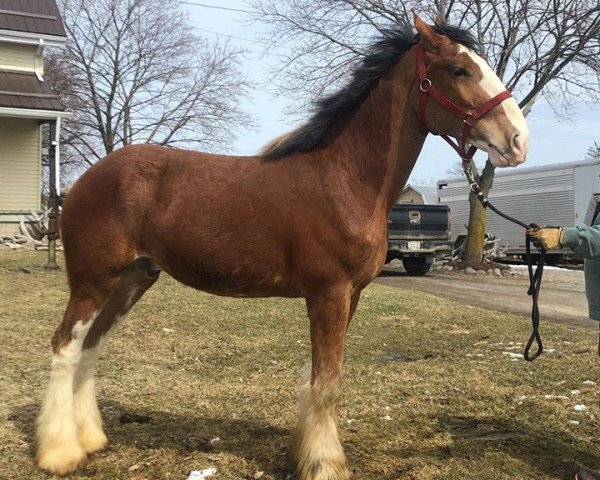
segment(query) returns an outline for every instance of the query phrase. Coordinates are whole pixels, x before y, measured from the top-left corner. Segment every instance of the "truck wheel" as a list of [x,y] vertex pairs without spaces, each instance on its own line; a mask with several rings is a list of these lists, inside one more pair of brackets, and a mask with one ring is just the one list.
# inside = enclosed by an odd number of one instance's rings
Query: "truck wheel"
[[421,276],[426,274],[430,270],[431,264],[426,262],[426,258],[413,257],[408,258],[403,258],[402,261],[405,270],[408,275],[413,276]]

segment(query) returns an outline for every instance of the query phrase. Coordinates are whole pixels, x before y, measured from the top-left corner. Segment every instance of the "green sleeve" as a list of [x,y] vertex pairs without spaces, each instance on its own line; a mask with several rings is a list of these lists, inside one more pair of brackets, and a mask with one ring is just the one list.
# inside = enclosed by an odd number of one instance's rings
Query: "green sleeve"
[[571,249],[577,254],[587,259],[599,261],[600,259],[600,223],[593,226],[585,226],[581,225],[574,227],[567,227],[563,229],[562,242],[563,246]]

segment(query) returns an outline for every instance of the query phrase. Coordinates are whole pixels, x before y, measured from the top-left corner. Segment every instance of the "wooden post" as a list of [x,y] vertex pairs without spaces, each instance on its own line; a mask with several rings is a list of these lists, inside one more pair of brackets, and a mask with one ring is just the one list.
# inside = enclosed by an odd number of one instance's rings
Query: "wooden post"
[[48,262],[45,268],[55,270],[60,268],[56,262],[56,241],[59,237],[59,217],[60,195],[59,147],[60,123],[60,116],[58,118],[49,122],[49,202],[48,239],[49,244],[48,253]]

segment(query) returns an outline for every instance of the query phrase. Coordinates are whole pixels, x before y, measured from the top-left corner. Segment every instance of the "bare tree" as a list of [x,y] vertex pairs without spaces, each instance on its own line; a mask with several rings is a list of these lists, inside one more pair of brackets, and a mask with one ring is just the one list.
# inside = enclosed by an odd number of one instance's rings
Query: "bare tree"
[[177,0],[62,0],[61,7],[68,38],[67,48],[50,56],[47,66],[49,80],[74,113],[74,118],[64,124],[64,143],[69,146],[65,153],[65,163],[90,165],[116,148],[133,143],[152,143],[169,146],[184,145],[214,150],[231,143],[240,127],[252,126],[252,121],[240,106],[240,101],[250,89],[240,67],[242,51],[222,42],[210,42],[195,35],[184,11]]
[[[600,3],[596,0],[439,0],[432,3],[419,0],[250,0],[258,18],[269,27],[269,35],[264,39],[270,45],[294,45],[283,50],[280,72],[275,78],[276,85],[297,101],[313,100],[344,82],[347,74],[363,55],[373,36],[397,24],[405,24],[413,8],[420,12],[428,12],[431,17],[439,16],[453,24],[470,30],[480,42],[484,56],[515,97],[526,116],[539,97],[546,97],[556,112],[564,114],[575,100],[587,96],[597,102],[600,95]],[[472,265],[481,262],[487,212],[471,194],[468,240],[464,261]],[[495,169],[488,159],[480,175],[475,172],[484,192],[488,195],[493,183]]]
[[[453,164],[446,170],[446,174],[456,177],[462,177],[464,174],[464,169],[462,160],[458,160]],[[477,162],[473,166],[478,170],[482,169],[485,164]],[[475,158],[471,161],[475,162]]]
[[600,160],[600,143],[596,141],[594,141],[593,145],[589,147],[587,151],[586,158],[590,160]]

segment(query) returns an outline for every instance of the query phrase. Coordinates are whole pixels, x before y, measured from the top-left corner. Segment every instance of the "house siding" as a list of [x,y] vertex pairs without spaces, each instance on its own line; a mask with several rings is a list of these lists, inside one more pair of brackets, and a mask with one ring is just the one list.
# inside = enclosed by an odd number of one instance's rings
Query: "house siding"
[[0,45],[0,70],[9,70],[33,72],[35,68],[35,56],[37,48],[35,45],[26,45],[14,43],[6,43],[2,42]]
[[0,212],[9,212],[26,211],[40,208],[41,156],[41,129],[37,120],[27,119],[4,118],[0,117]]
[[420,194],[410,187],[405,188],[398,198],[396,203],[401,204],[423,204],[424,202],[422,197]]

